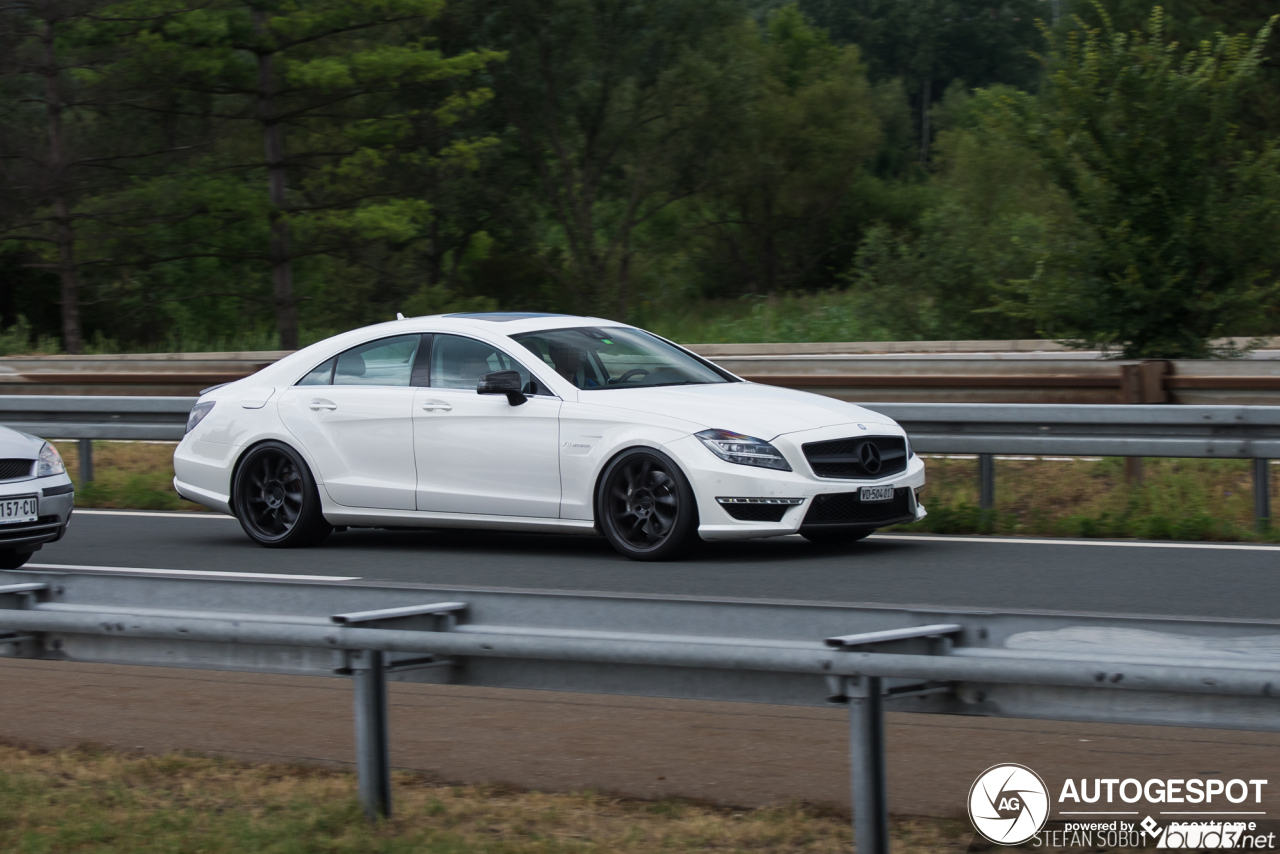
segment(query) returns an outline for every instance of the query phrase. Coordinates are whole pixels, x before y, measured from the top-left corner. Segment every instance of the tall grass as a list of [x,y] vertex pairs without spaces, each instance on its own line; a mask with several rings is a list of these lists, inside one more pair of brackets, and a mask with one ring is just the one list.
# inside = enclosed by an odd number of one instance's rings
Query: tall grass
[[[186,754],[151,757],[125,754],[92,747],[46,753],[0,746],[0,851],[33,853],[86,852],[97,854],[249,854],[356,854],[655,854],[680,851],[747,851],[759,854],[843,854],[852,846],[848,820],[832,811],[794,806],[739,811],[676,800],[645,802],[585,792],[558,794],[514,791],[509,788],[441,785],[405,773],[393,776],[394,817],[377,825],[365,821],[356,799],[356,782],[351,772],[283,765],[258,765]],[[958,821],[898,819],[891,825],[895,854],[965,852],[974,833]]]

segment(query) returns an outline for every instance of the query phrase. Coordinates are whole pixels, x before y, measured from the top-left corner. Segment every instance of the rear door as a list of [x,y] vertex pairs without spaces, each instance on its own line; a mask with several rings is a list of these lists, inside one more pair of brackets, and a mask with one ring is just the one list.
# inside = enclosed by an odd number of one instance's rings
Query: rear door
[[[417,389],[414,407],[414,444],[417,467],[417,509],[427,511],[549,518],[558,518],[560,508],[559,433],[558,418],[561,402],[536,380],[523,365],[501,349],[483,341],[465,336],[438,334],[434,336],[427,387]],[[480,395],[475,391],[480,374],[501,370],[518,370],[528,397],[525,403],[513,407],[504,395]]]
[[414,334],[380,339],[354,347],[323,363],[286,392],[280,400],[280,414],[288,429],[301,441],[317,467],[316,477],[333,501],[344,506],[378,509],[415,510],[416,473],[413,429],[414,371],[421,353],[424,361],[419,370],[425,370],[424,340],[431,337]]

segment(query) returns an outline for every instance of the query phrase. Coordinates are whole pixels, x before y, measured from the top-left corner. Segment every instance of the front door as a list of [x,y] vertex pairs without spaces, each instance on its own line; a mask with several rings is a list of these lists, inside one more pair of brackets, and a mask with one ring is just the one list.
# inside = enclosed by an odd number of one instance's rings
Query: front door
[[349,507],[414,510],[416,482],[413,437],[413,406],[415,389],[410,383],[421,336],[417,334],[376,340],[351,349],[317,367],[298,384],[288,389],[280,399],[279,410],[286,427],[301,441],[317,467],[316,477],[334,502]]
[[[548,518],[558,518],[561,493],[558,453],[560,400],[538,384],[529,371],[503,351],[476,339],[451,335],[435,335],[430,362],[429,387],[417,389],[414,402],[414,446],[417,469],[417,509],[427,511]],[[528,396],[525,403],[513,407],[504,395],[480,395],[475,391],[480,375],[497,370],[518,370]]]

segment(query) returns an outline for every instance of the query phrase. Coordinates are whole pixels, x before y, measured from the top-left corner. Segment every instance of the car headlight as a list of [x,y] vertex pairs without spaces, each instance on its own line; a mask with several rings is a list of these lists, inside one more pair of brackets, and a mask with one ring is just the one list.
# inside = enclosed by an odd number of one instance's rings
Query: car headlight
[[793,470],[778,450],[768,442],[760,439],[724,430],[708,430],[695,434],[715,455],[728,462],[787,471]]
[[187,422],[186,428],[186,432],[189,433],[205,418],[215,405],[215,401],[208,401],[196,404],[190,411]]
[[36,477],[45,477],[65,473],[66,469],[65,464],[57,450],[47,442],[42,445],[38,455],[36,473]]

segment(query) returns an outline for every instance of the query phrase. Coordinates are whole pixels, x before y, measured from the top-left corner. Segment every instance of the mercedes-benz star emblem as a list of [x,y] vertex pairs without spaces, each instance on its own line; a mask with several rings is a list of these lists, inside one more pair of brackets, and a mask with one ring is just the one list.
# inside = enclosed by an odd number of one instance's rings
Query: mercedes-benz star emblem
[[865,441],[858,447],[858,456],[862,466],[866,472],[873,474],[878,473],[882,466],[882,461],[879,449],[872,441]]

